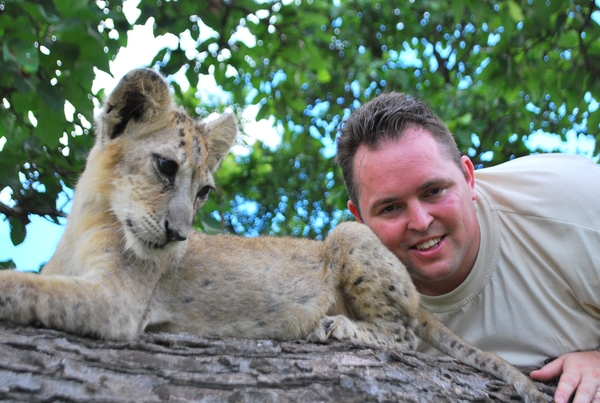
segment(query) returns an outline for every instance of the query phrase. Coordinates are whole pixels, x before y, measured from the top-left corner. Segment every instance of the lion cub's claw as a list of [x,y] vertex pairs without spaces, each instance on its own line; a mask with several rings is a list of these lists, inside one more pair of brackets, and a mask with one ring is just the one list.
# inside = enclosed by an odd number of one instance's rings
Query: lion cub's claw
[[306,338],[306,342],[317,343],[325,343],[331,338],[332,334],[332,329],[331,327],[333,323],[333,319],[330,317],[323,317],[318,323],[308,336]]
[[325,343],[331,339],[341,340],[360,341],[358,335],[358,330],[355,324],[345,316],[339,315],[334,317],[326,316],[321,319],[306,339],[307,342],[318,343]]

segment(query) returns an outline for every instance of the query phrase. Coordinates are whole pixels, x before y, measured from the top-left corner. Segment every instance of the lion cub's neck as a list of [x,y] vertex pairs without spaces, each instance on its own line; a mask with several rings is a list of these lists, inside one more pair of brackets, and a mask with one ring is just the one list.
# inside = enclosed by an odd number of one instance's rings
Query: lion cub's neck
[[52,273],[55,267],[60,267],[63,274],[67,267],[71,275],[75,275],[86,266],[86,260],[94,259],[104,254],[122,253],[121,249],[124,244],[121,225],[111,210],[110,198],[116,190],[112,182],[110,171],[119,158],[118,150],[104,149],[97,144],[92,150],[87,161],[87,167],[81,176],[75,189],[73,204],[64,233],[52,258],[44,268],[44,273]]

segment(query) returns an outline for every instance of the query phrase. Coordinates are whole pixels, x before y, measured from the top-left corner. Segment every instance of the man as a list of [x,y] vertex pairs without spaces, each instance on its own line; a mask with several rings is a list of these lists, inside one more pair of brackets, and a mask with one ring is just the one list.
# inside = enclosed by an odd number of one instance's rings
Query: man
[[600,209],[600,167],[586,158],[559,154],[530,156],[475,172],[469,157],[461,156],[449,130],[426,104],[402,94],[392,93],[379,96],[354,112],[344,124],[338,143],[337,161],[342,168],[349,195],[348,207],[357,220],[369,226],[387,247],[406,265],[417,288],[422,295],[422,304],[433,312],[451,329],[480,348],[494,352],[516,365],[542,366],[548,359],[557,358],[531,374],[533,379],[544,381],[560,376],[554,402],[565,403],[575,393],[574,403],[600,402]]

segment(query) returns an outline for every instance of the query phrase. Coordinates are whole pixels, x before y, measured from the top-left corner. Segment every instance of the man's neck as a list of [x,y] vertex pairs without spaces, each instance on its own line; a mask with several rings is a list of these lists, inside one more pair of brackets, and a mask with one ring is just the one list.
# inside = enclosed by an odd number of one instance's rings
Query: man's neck
[[458,288],[466,279],[470,273],[470,269],[464,273],[460,273],[460,277],[455,271],[453,277],[439,280],[424,280],[411,275],[414,284],[420,294],[427,296],[439,296],[444,295]]

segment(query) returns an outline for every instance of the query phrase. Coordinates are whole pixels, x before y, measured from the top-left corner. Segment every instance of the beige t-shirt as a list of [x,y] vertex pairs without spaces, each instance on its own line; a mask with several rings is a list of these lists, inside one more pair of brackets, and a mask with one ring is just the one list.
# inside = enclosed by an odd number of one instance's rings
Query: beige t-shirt
[[[482,236],[479,253],[473,269],[464,283],[452,292],[438,297],[422,296],[422,303],[452,330],[476,346],[496,353],[515,365],[541,366],[544,360],[577,350],[597,349],[600,344],[600,166],[584,157],[559,154],[546,154],[520,158],[494,167],[475,171],[477,198],[475,202]],[[439,353],[424,343],[420,343],[419,350],[434,354]]]

